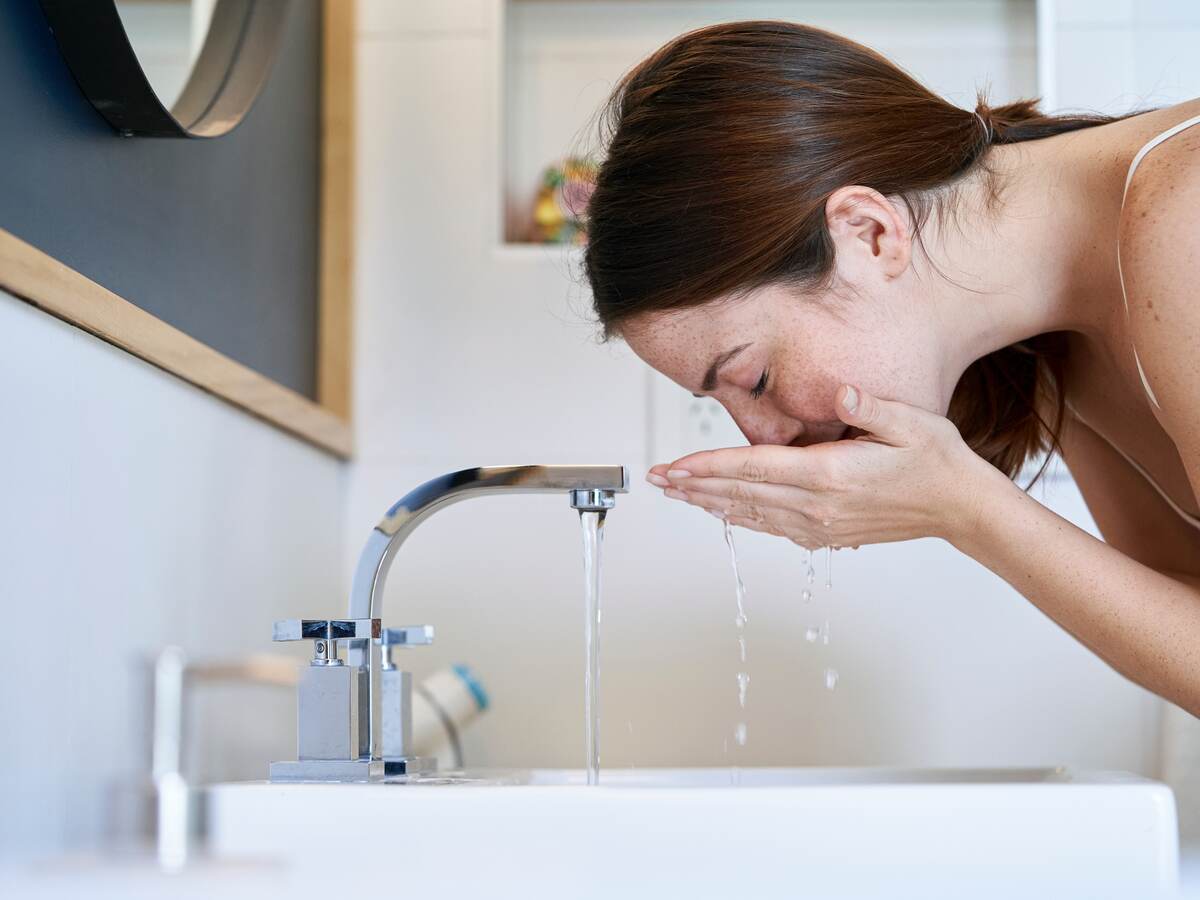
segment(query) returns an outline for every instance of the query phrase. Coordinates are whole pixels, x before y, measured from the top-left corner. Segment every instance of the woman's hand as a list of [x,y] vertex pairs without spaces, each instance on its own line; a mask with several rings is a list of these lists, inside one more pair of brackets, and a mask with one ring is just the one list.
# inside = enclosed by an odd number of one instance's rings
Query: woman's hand
[[842,422],[865,433],[856,438],[801,447],[763,445],[699,452],[651,469],[646,479],[665,490],[666,496],[699,506],[734,524],[785,537],[804,547],[847,547],[936,535],[954,542],[976,526],[985,486],[997,476],[1007,484],[1009,480],[966,447],[954,425],[943,417],[903,403],[878,399],[846,385],[838,390],[835,407]]

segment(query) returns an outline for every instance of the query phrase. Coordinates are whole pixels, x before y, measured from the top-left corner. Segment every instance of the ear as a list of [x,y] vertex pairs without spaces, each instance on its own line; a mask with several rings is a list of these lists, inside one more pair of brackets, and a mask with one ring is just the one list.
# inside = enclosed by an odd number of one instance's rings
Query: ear
[[911,258],[911,237],[908,218],[896,204],[874,189],[859,185],[848,185],[835,190],[826,202],[826,223],[835,246],[839,264],[851,270],[874,270],[888,279],[898,277],[908,268]]

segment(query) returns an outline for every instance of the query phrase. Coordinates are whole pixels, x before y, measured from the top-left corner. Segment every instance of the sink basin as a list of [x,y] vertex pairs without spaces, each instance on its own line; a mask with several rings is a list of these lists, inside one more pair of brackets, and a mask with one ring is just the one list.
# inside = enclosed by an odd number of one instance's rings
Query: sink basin
[[274,860],[289,866],[311,894],[314,885],[441,896],[766,898],[951,897],[1158,898],[1176,895],[1178,856],[1174,798],[1167,786],[1125,773],[1040,769],[959,770],[755,768],[602,771],[600,786],[587,788],[583,771],[482,772],[458,783],[349,785],[248,783],[217,785],[208,791],[208,848],[216,859]]

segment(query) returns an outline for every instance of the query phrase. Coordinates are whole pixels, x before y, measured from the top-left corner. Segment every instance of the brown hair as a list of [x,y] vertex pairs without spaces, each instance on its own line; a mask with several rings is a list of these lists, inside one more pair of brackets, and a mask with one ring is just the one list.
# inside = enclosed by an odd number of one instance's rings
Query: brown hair
[[[602,113],[602,138],[609,145],[585,214],[588,240],[583,266],[606,337],[631,317],[644,313],[691,307],[778,283],[808,291],[829,285],[835,253],[825,222],[826,199],[840,186],[858,183],[903,200],[912,215],[918,240],[931,209],[949,201],[947,187],[982,165],[991,203],[999,199],[998,184],[985,159],[988,146],[1033,140],[1112,121],[1108,116],[1042,116],[1034,99],[989,109],[982,95],[974,113],[948,103],[876,52],[830,32],[784,21],[745,21],[705,27],[673,39],[623,77]],[[1063,419],[1064,334],[1051,332],[994,352],[970,365],[957,385],[947,413],[971,448],[1012,478],[1030,456],[1056,446]],[[1038,415],[1039,398],[1054,404],[1053,425]]]

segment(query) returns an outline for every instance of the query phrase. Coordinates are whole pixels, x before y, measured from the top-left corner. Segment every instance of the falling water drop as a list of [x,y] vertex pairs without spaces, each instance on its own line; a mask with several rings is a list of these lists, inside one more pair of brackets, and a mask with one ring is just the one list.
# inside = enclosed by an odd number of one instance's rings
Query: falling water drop
[[740,661],[744,663],[746,659],[746,645],[744,636],[739,635],[738,640]]
[[745,707],[747,691],[750,680],[749,674],[745,672],[739,672],[736,677],[738,688],[738,692],[739,706],[744,709]]
[[825,549],[827,550],[826,557],[827,568],[825,585],[826,589],[831,589],[832,585],[832,559],[833,547],[829,546]]
[[821,634],[822,643],[825,645],[829,645],[830,641],[830,623],[828,619],[826,619],[823,626]]
[[837,670],[832,668],[827,668],[824,672],[824,682],[826,689],[831,691],[834,690],[837,684],[839,676]]
[[735,740],[739,746],[745,746],[747,739],[747,728],[746,723],[742,722],[736,725],[734,734]]
[[806,587],[802,592],[801,598],[804,603],[809,603],[812,599],[812,591]]

